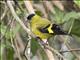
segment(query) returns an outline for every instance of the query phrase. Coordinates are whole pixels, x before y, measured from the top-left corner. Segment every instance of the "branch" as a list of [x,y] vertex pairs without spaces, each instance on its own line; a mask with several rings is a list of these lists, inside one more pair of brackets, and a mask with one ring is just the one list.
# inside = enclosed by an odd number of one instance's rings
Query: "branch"
[[48,49],[44,49],[45,52],[48,57],[49,60],[55,60],[54,56],[52,52],[53,51],[51,51]]
[[75,51],[80,51],[80,47],[79,49],[72,49],[64,51],[60,51],[60,53],[70,52]]
[[35,37],[33,33],[32,35],[32,32],[29,30],[31,29],[28,29],[20,19],[15,12],[13,7],[11,3],[13,1],[7,1],[7,4],[10,9],[10,10],[12,14],[15,19],[21,26],[30,36]]
[[53,52],[65,60],[67,60],[63,57],[65,56],[63,56],[56,50],[48,45],[44,45],[45,48]]
[[[5,7],[3,14],[2,14],[0,19],[2,20],[5,16],[8,10],[6,5],[4,1],[5,6],[4,9]],[[1,11],[2,13],[2,10]]]
[[[16,14],[11,2],[13,1],[7,1],[7,4],[10,9],[10,10],[12,14],[15,19],[21,26],[28,34],[29,35],[35,38],[35,35],[30,31],[31,30],[27,28],[17,15],[18,14]],[[16,42],[15,41],[15,43],[16,43]]]
[[32,13],[36,14],[35,13],[35,12],[31,3],[31,1],[26,1],[28,0],[24,1],[27,11],[28,9],[29,14]]

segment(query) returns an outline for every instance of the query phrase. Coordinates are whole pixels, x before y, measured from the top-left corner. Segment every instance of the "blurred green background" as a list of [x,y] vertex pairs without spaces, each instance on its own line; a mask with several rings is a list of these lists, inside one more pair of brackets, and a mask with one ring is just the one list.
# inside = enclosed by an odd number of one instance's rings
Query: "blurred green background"
[[[44,18],[46,18],[57,24],[59,24],[64,30],[68,32],[71,36],[69,36],[67,37],[67,41],[66,42],[66,37],[65,36],[61,37],[59,36],[51,37],[48,41],[51,47],[55,48],[59,53],[62,48],[62,51],[74,49],[72,50],[76,50],[77,51],[66,52],[62,53],[65,58],[66,56],[67,60],[79,60],[80,58],[80,1],[76,0],[70,0],[72,1],[64,0],[58,0],[57,2],[53,0],[53,1],[37,0],[30,0],[31,3],[36,13],[37,14]],[[25,31],[21,26],[15,19],[10,10],[6,2],[7,1],[0,1],[0,11],[1,9],[0,15],[0,19],[1,17],[0,22],[0,59],[3,60],[29,60],[27,59],[34,60],[49,60],[47,56],[47,55],[44,50],[39,43],[35,38],[31,38]],[[27,11],[24,3],[26,1],[22,0],[19,0],[21,1],[17,1],[19,5],[20,9],[19,9],[17,4],[13,1],[11,2],[14,9],[17,15],[21,20],[22,21],[23,21],[26,27],[28,27],[27,24],[28,24],[26,20],[25,21],[25,16],[28,15],[28,9]],[[53,53],[55,58],[55,60],[59,60],[60,59],[57,55]],[[64,43],[65,41],[68,46],[64,45]],[[25,47],[26,49],[24,52]],[[26,46],[27,44],[27,48]]]

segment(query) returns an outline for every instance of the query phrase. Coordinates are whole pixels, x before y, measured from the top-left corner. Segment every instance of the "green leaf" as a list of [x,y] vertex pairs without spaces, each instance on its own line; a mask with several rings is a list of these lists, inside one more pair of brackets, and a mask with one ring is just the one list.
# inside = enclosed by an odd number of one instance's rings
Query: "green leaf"
[[7,59],[10,60],[14,60],[13,57],[14,59],[13,55],[14,57],[14,52],[12,47],[8,47],[10,48],[7,48]]
[[12,28],[10,28],[6,26],[3,24],[2,23],[0,27],[1,29],[1,33],[4,37],[5,36],[6,39],[10,39],[11,37],[15,37],[16,33],[19,31],[20,27],[21,26],[17,23],[16,22],[16,26]]
[[58,8],[55,8],[56,15],[55,13],[54,18],[54,20],[55,22],[61,24],[59,23],[63,23],[63,20],[62,20],[64,16],[65,12],[60,11]]
[[[71,35],[75,35],[79,37],[80,37],[80,20],[74,20],[74,22],[70,33]],[[68,21],[64,26],[64,29],[67,31],[69,31],[70,27],[71,27],[72,23],[73,20]]]
[[71,19],[79,19],[80,17],[80,12],[76,12],[72,11],[73,12],[66,13],[63,19],[63,21],[69,21]]
[[74,3],[80,7],[80,1],[78,0],[74,0]]
[[2,58],[5,46],[4,44],[0,43],[0,59],[3,60],[3,58]]
[[40,48],[40,46],[36,40],[34,39],[32,39],[31,42],[31,51],[33,55],[34,56],[39,48]]
[[3,24],[0,25],[1,31],[2,36],[5,36],[8,40],[10,37],[10,31],[9,27],[8,27]]
[[75,20],[71,33],[75,35],[80,37],[80,21],[79,20]]
[[48,60],[48,58],[44,50],[43,49],[39,49],[40,54],[43,60]]
[[[13,60],[13,57],[14,53],[13,49],[8,41],[6,41],[6,44],[5,44],[1,42],[0,47],[0,59],[3,60],[5,59],[3,56],[6,56],[6,59],[11,60]],[[6,53],[7,54],[4,53],[5,51]]]

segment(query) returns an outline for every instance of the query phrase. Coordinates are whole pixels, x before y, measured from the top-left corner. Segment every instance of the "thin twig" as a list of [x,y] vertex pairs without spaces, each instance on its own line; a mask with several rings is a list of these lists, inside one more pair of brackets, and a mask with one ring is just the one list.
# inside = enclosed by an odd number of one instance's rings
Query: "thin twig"
[[70,52],[75,51],[80,51],[80,47],[79,49],[72,49],[64,51],[60,51],[60,53]]
[[1,41],[4,37],[6,33],[9,29],[11,27],[9,27],[12,22],[12,20],[8,20],[10,21],[8,23],[5,31],[4,34],[1,35],[0,39]]
[[48,45],[44,45],[46,49],[47,49],[53,52],[65,60],[67,60],[63,57],[65,56],[63,56],[56,50]]
[[31,29],[28,29],[20,19],[15,12],[13,7],[11,3],[11,1],[7,1],[7,4],[10,9],[13,16],[16,20],[21,26],[30,36],[35,37],[34,34],[29,30]]
[[0,19],[2,22],[2,20],[5,16],[8,10],[6,4],[5,7],[3,14],[2,14]]
[[16,39],[14,39],[15,46],[16,48],[16,52],[19,59],[22,60],[20,53],[20,51],[18,45],[18,41],[17,43]]
[[29,40],[28,40],[26,44],[23,52],[23,56],[27,59],[29,59],[29,57],[25,54],[25,50],[26,51]]
[[[72,51],[72,54],[76,56],[75,57],[79,60],[80,60],[80,58],[76,53],[75,51]],[[69,49],[71,50],[72,49],[67,42],[66,45],[68,48]]]

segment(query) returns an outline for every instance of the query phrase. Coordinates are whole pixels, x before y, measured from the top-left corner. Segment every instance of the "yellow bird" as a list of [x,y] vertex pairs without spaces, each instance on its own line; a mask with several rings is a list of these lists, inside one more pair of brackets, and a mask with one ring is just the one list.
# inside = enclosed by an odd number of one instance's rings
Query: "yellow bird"
[[42,40],[50,38],[51,36],[58,35],[66,35],[67,33],[63,31],[59,25],[53,23],[49,20],[44,18],[42,18],[36,14],[30,14],[27,18],[29,21],[30,19],[30,24],[31,30],[34,34]]

